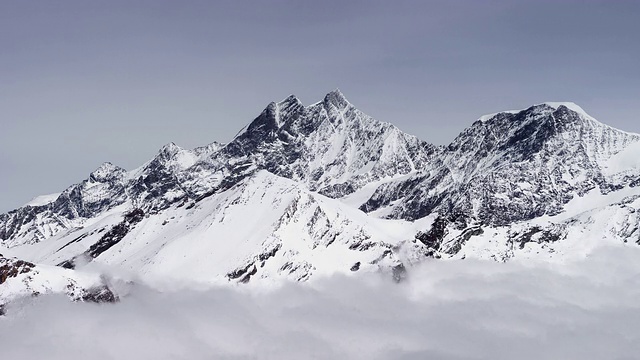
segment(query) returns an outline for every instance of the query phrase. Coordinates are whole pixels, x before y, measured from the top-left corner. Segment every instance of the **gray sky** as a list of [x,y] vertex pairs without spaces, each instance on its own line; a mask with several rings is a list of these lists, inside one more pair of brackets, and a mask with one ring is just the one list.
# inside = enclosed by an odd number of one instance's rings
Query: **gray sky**
[[280,100],[293,92],[307,104],[319,101],[328,91],[339,87],[351,102],[366,113],[434,143],[445,144],[482,114],[523,107],[546,101],[574,101],[599,120],[627,131],[640,132],[639,1],[296,1],[7,1],[0,1],[0,212],[22,205],[36,195],[59,191],[83,179],[104,160],[131,169],[151,158],[163,144],[173,141],[187,149],[215,141],[227,142],[272,100]]

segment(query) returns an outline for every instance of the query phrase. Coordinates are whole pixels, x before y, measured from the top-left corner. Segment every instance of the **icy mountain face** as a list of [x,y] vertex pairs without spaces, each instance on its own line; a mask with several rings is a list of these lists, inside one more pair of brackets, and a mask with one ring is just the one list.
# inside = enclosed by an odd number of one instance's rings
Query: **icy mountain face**
[[479,258],[505,261],[511,258],[563,259],[590,252],[602,242],[635,244],[638,239],[638,198],[640,194],[640,136],[613,129],[593,119],[573,103],[547,103],[516,111],[504,112],[482,117],[447,146],[436,147],[404,133],[392,125],[372,119],[355,108],[339,91],[330,92],[321,102],[306,107],[294,96],[270,105],[228,144],[215,143],[189,151],[171,143],[163,147],[152,160],[129,172],[106,162],[85,180],[64,190],[56,199],[40,200],[0,216],[0,243],[3,253],[61,271],[82,273],[83,263],[98,263],[123,268],[149,280],[167,279],[203,282],[256,282],[282,278],[301,280],[335,272],[384,271],[401,280],[406,266],[427,258]]
[[153,159],[138,169],[129,172],[110,163],[104,163],[85,180],[64,190],[56,199],[42,205],[28,205],[0,216],[0,236],[5,246],[10,247],[26,243],[33,244],[48,238],[62,231],[66,231],[83,226],[87,222],[120,205],[128,203],[152,212],[161,210],[174,202],[196,197],[214,188],[223,176],[221,170],[223,166],[210,157],[222,147],[216,143],[192,150],[184,150],[172,143],[163,147]]
[[304,183],[311,190],[336,198],[350,194],[370,182],[384,178],[407,174],[425,166],[436,151],[434,146],[402,132],[393,125],[375,120],[361,112],[348,102],[341,92],[337,90],[328,94],[322,102],[306,107],[293,95],[279,103],[271,103],[247,129],[236,137],[223,151],[230,158],[247,157],[250,162],[277,175]]
[[0,216],[0,239],[4,240],[6,246],[12,246],[39,242],[63,230],[76,226],[80,226],[84,220],[95,216],[108,209],[123,203],[127,198],[124,181],[127,171],[109,163],[105,163],[90,174],[89,178],[64,190],[56,199],[43,205],[32,206],[28,205]]
[[389,217],[409,219],[420,218],[435,211],[448,216],[465,217],[487,224],[501,226],[546,215],[552,216],[561,213],[565,204],[575,197],[580,197],[594,189],[606,194],[636,183],[640,172],[625,173],[611,172],[608,166],[610,160],[625,149],[638,143],[640,136],[619,131],[598,122],[582,112],[573,110],[564,104],[554,105],[542,104],[517,112],[500,113],[480,120],[464,131],[427,167],[403,182],[390,183],[380,187],[362,209],[370,212],[392,203]]
[[603,196],[595,189],[585,196],[586,200],[581,198],[572,200],[564,213],[554,217],[543,217],[528,221],[511,224],[507,226],[462,226],[446,218],[438,217],[430,229],[417,235],[416,239],[426,246],[428,257],[462,259],[469,257],[505,262],[515,257],[522,260],[551,261],[563,262],[586,257],[604,246],[640,246],[640,191],[636,188],[626,188],[621,194],[613,193]]

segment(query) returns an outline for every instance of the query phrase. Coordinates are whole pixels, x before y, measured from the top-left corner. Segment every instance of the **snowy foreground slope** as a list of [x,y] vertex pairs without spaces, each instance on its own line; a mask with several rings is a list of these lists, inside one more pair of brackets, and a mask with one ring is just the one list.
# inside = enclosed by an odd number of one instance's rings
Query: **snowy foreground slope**
[[429,144],[360,112],[336,90],[317,103],[306,107],[294,96],[270,105],[228,144],[215,143],[188,151],[172,143],[163,147],[153,159],[130,172],[105,162],[85,180],[51,196],[41,196],[22,207],[0,216],[0,261],[14,264],[20,260],[34,269],[23,273],[10,266],[0,268],[7,275],[0,287],[0,302],[26,292],[66,292],[78,300],[98,289],[108,290],[107,280],[87,270],[107,266],[149,281],[187,281],[205,284],[267,282],[279,279],[306,280],[319,275],[379,271],[401,281],[407,268],[429,258],[558,261],[583,258],[604,246],[637,246],[640,241],[640,135],[623,132],[598,122],[573,103],[544,103],[521,110],[482,116],[446,147]]

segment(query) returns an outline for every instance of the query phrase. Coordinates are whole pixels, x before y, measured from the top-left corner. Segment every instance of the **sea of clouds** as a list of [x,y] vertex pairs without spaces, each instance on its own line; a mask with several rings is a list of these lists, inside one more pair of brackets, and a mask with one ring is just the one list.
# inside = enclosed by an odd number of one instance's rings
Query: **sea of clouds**
[[602,248],[583,261],[567,263],[499,263],[471,260],[431,261],[409,268],[407,280],[397,285],[386,274],[362,274],[316,279],[307,283],[288,283],[267,287],[257,285],[189,288],[185,283],[160,291],[145,285],[130,286],[117,304],[72,303],[64,296],[47,295],[11,303],[6,316],[0,318],[0,352],[4,359],[379,359],[638,359],[640,353],[640,248]]

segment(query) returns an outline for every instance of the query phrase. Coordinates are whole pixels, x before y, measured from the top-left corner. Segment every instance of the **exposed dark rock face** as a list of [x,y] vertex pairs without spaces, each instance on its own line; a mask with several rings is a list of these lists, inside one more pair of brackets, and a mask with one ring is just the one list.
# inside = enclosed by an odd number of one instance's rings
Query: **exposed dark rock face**
[[81,241],[87,237],[92,235],[96,233],[101,233],[105,231],[106,227],[102,227],[104,228],[97,229],[90,232],[86,232],[76,237],[64,245],[59,248],[56,252],[56,253],[61,251],[73,244]]
[[551,243],[562,240],[566,235],[563,228],[560,226],[556,225],[548,228],[544,228],[537,226],[532,227],[522,233],[513,233],[510,238],[513,243],[518,245],[520,249],[524,249],[527,243]]
[[479,226],[476,226],[465,229],[462,234],[455,238],[450,244],[448,248],[445,252],[450,255],[457,254],[462,248],[467,241],[471,239],[471,237],[480,235],[484,233],[484,230]]
[[97,242],[92,245],[82,254],[78,255],[71,259],[59,263],[58,266],[69,269],[75,269],[77,259],[81,257],[88,261],[97,257],[121,241],[129,232],[132,228],[144,218],[145,214],[142,209],[134,209],[124,215],[123,221],[115,225],[100,238]]
[[0,253],[0,285],[2,284],[10,278],[14,278],[18,275],[31,272],[35,265],[29,262],[17,259],[10,259],[3,257]]
[[[20,280],[25,287],[23,292],[18,296],[37,296],[44,292],[55,291],[65,292],[73,301],[83,301],[101,303],[110,303],[118,301],[118,298],[105,283],[105,279],[101,279],[101,283],[95,285],[89,288],[82,288],[73,278],[73,272],[66,274],[53,274],[43,275],[47,270],[32,263],[19,259],[3,257],[0,253],[0,285],[17,277],[24,275]],[[60,289],[49,289],[49,286],[42,286],[41,276],[54,277],[59,277],[58,282],[67,283],[66,288]],[[0,304],[0,315],[4,315],[4,304]]]
[[[93,217],[102,212],[124,203],[126,199],[125,186],[123,182],[126,171],[109,163],[105,163],[90,175],[88,179],[66,189],[53,201],[45,205],[35,206],[28,205],[0,216],[0,240],[8,241],[9,246],[12,240],[20,237],[29,239],[29,243],[39,242],[51,235],[49,231],[59,231],[67,228],[67,221]],[[39,215],[43,220],[36,221]]]
[[439,216],[434,222],[430,230],[426,232],[420,232],[416,235],[416,239],[418,240],[430,249],[436,251],[440,250],[441,243],[447,233],[447,226],[449,223],[447,220]]
[[253,265],[254,264],[250,264],[246,266],[247,267],[237,269],[227,274],[227,277],[231,280],[233,280],[238,279],[246,275],[249,271],[249,270]]
[[[32,263],[17,259],[11,259],[7,258],[0,254],[0,286],[8,280],[22,274],[31,273],[35,266],[33,263]],[[5,304],[0,303],[0,316],[6,315]]]
[[230,280],[234,280],[238,279],[239,283],[248,283],[251,277],[257,273],[257,268],[255,264],[252,263],[241,269],[237,269],[226,275]]
[[144,211],[141,209],[135,209],[125,215],[123,221],[115,226],[101,237],[99,241],[91,246],[87,251],[87,255],[93,258],[95,258],[122,240],[126,236],[133,226],[139,222],[144,218]]
[[639,140],[638,135],[621,132],[583,116],[563,105],[555,107],[543,104],[515,113],[500,113],[482,121],[478,121],[464,131],[448,146],[439,150],[427,167],[412,177],[399,182],[391,182],[379,187],[370,199],[360,208],[368,213],[392,203],[396,204],[390,217],[414,220],[435,212],[445,216],[452,213],[463,213],[487,225],[506,226],[518,221],[528,220],[544,215],[555,215],[563,211],[563,205],[576,196],[581,196],[594,189],[607,193],[634,183],[630,177],[619,180],[605,178],[600,162],[629,144]]
[[0,224],[3,224],[0,228],[0,239],[5,240],[14,237],[20,230],[21,226],[30,222],[34,219],[36,214],[44,210],[43,209],[35,208],[30,206],[26,206],[12,211],[8,213],[0,215]]
[[75,269],[76,265],[76,258],[71,259],[67,260],[66,260],[56,265],[59,266],[66,269]]
[[[230,158],[247,156],[258,167],[280,176],[306,183],[310,189],[331,197],[337,198],[350,194],[369,181],[395,174],[405,174],[427,162],[434,151],[434,146],[401,132],[390,124],[378,122],[361,113],[350,104],[338,90],[327,95],[323,102],[305,108],[296,97],[292,96],[279,103],[272,103],[239,135],[220,152]],[[385,147],[385,142],[392,138],[402,150],[402,154],[391,153]],[[366,167],[367,163],[375,164],[369,171],[358,174],[359,170]],[[347,181],[336,182],[339,177]]]
[[[465,215],[461,213],[454,213],[447,216],[438,216],[434,221],[428,231],[418,233],[415,238],[427,248],[426,255],[437,258],[444,254],[452,255],[458,253],[464,245],[471,237],[483,234],[482,226],[476,223]],[[446,240],[452,230],[461,231],[459,235]]]
[[90,288],[83,292],[83,293],[79,299],[81,301],[87,302],[102,303],[114,303],[120,300],[107,286],[102,286],[100,287]]
[[267,250],[259,255],[258,254],[258,259],[259,261],[264,263],[266,261],[270,258],[274,257],[279,250],[280,250],[281,246],[282,245],[278,244],[277,245],[273,247],[269,250]]
[[277,244],[269,249],[269,248],[262,253],[256,256],[244,267],[235,270],[227,274],[227,278],[230,280],[234,280],[239,279],[238,281],[242,283],[248,283],[251,277],[258,272],[258,267],[264,267],[265,263],[271,258],[273,258],[280,249],[282,244]]

